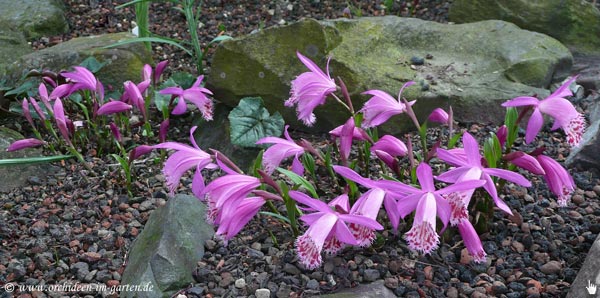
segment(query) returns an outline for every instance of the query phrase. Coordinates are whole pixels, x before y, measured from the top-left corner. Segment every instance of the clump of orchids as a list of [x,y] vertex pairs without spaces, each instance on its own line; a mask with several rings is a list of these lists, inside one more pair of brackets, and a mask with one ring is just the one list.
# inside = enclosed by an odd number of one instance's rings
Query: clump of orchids
[[[8,147],[7,152],[46,145],[54,153],[65,150],[75,157],[89,170],[89,174],[93,175],[93,171],[83,157],[87,150],[94,149],[98,155],[110,154],[118,161],[125,174],[129,192],[132,178],[131,166],[132,157],[137,154],[131,149],[136,146],[134,140],[155,135],[152,127],[155,123],[159,130],[158,136],[161,142],[165,141],[169,126],[169,114],[177,115],[185,113],[187,109],[186,102],[194,104],[206,120],[212,120],[212,100],[208,97],[212,94],[208,89],[201,87],[203,76],[199,76],[191,87],[185,90],[180,87],[172,86],[159,90],[163,72],[168,65],[168,61],[162,61],[155,66],[145,65],[142,69],[140,82],[127,81],[123,83],[123,91],[117,99],[105,98],[105,88],[98,78],[87,68],[80,66],[74,66],[72,71],[66,71],[56,74],[46,71],[38,88],[38,96],[22,99],[22,108],[23,114],[31,126],[35,137],[16,141]],[[162,120],[154,121],[151,116],[152,103],[158,94],[170,96],[170,102],[162,106]],[[44,138],[41,132],[50,137]]]
[[[348,109],[351,116],[344,124],[330,132],[336,146],[323,146],[320,151],[304,139],[294,140],[289,134],[286,126],[283,138],[273,136],[260,139],[257,144],[273,144],[257,158],[257,165],[247,175],[221,153],[213,150],[210,154],[202,150],[193,139],[194,126],[189,136],[192,146],[171,142],[137,148],[138,156],[156,148],[176,150],[167,160],[163,169],[170,192],[178,188],[180,179],[188,169],[195,169],[192,184],[192,193],[208,204],[207,220],[218,227],[216,234],[226,241],[232,238],[257,214],[271,215],[287,223],[296,237],[295,246],[300,261],[308,270],[321,266],[323,252],[334,254],[348,245],[369,247],[377,236],[375,231],[384,229],[379,209],[384,209],[393,231],[397,232],[401,220],[412,219],[412,226],[403,236],[411,249],[428,255],[439,246],[440,236],[449,225],[457,228],[475,262],[484,262],[487,257],[473,223],[475,219],[472,200],[489,201],[484,211],[493,212],[494,206],[508,214],[513,213],[497,192],[507,181],[525,187],[531,186],[531,181],[515,171],[517,167],[544,177],[561,206],[566,206],[575,187],[572,177],[557,161],[543,154],[543,147],[528,153],[513,150],[512,145],[517,138],[519,122],[532,110],[524,141],[530,144],[542,128],[544,114],[554,119],[553,129],[562,128],[570,145],[578,146],[585,128],[585,119],[565,97],[572,95],[568,88],[575,78],[569,80],[547,98],[540,100],[534,97],[518,97],[502,104],[508,108],[505,123],[483,143],[483,153],[477,139],[467,132],[453,131],[452,110],[435,109],[424,124],[420,124],[412,109],[415,102],[402,98],[402,91],[415,83],[409,81],[401,87],[397,99],[380,90],[369,90],[363,93],[371,97],[356,113],[342,79],[337,82],[305,56],[297,53],[298,58],[310,70],[293,79],[290,97],[284,105],[296,108],[298,119],[310,127],[317,120],[312,111],[331,97]],[[411,118],[421,136],[420,148],[412,144],[412,135],[402,139],[392,135],[377,136],[376,128],[397,115]],[[428,121],[448,126],[449,138],[446,146],[438,142],[429,148],[426,139]],[[315,169],[316,165],[325,167],[334,185],[318,194],[313,183],[318,182]],[[219,168],[225,174],[205,185],[201,170]],[[291,157],[291,171],[280,167],[281,162]],[[477,188],[482,188],[488,196],[473,196]],[[369,163],[376,165],[381,177],[370,171]],[[285,204],[286,212],[279,213],[274,204]],[[275,170],[284,175],[286,181],[276,181]],[[446,166],[436,166],[441,172],[433,173],[432,162]],[[519,114],[514,107],[525,107]],[[454,147],[461,138],[462,147]],[[298,219],[304,223],[305,228],[297,224]],[[357,159],[350,161],[353,152]],[[265,205],[270,211],[261,211]],[[342,99],[335,94],[342,92]]]

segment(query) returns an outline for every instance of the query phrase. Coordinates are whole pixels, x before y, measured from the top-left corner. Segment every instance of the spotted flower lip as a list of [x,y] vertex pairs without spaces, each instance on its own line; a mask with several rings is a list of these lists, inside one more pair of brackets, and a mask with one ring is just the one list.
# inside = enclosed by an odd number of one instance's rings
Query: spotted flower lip
[[304,171],[304,168],[298,158],[305,152],[305,148],[297,144],[290,136],[288,132],[289,125],[286,125],[284,131],[285,139],[276,137],[266,137],[257,141],[256,144],[274,144],[264,152],[262,162],[266,173],[271,174],[281,163],[286,157],[294,156],[292,167],[293,172],[299,175],[303,175]]
[[290,98],[284,102],[284,106],[291,107],[296,105],[297,117],[301,121],[307,126],[311,126],[316,122],[316,118],[313,112],[316,107],[325,103],[326,97],[337,89],[335,82],[329,75],[329,63],[330,59],[327,60],[326,74],[312,61],[299,52],[295,52],[300,60],[310,71],[302,73],[291,82]]
[[289,194],[292,199],[316,212],[303,215],[300,219],[309,226],[306,232],[296,240],[296,247],[300,262],[308,269],[315,269],[321,265],[321,252],[326,246],[335,251],[342,243],[353,245],[359,244],[359,242],[355,237],[348,226],[350,224],[354,224],[377,230],[384,228],[376,221],[366,216],[353,214],[343,214],[332,210],[330,206],[320,200],[314,199],[301,192],[295,191],[290,191]]
[[502,104],[505,107],[532,106],[534,110],[528,122],[527,126],[525,139],[526,143],[532,142],[543,126],[544,121],[543,114],[548,115],[554,119],[554,122],[551,130],[555,130],[561,127],[565,132],[567,138],[567,142],[573,147],[577,147],[580,143],[586,126],[585,119],[582,114],[578,112],[570,101],[564,98],[573,95],[568,86],[577,79],[577,75],[568,80],[549,96],[542,100],[538,100],[536,97],[524,96],[514,98]]
[[[369,128],[381,125],[387,121],[393,116],[406,112],[406,105],[401,102],[402,90],[416,83],[413,81],[409,81],[403,85],[399,92],[398,99],[394,98],[384,91],[378,90],[369,90],[362,93],[363,94],[372,95],[372,97],[367,101],[359,112],[363,112],[364,118],[362,125],[365,128]],[[416,101],[412,101],[407,104],[413,105]]]
[[159,92],[161,94],[169,94],[175,96],[179,99],[176,106],[172,111],[172,115],[181,115],[187,110],[186,101],[187,101],[195,105],[201,113],[203,118],[208,121],[213,119],[213,101],[207,96],[213,94],[210,90],[201,86],[204,76],[200,75],[191,87],[185,90],[179,87],[169,87],[164,89]]

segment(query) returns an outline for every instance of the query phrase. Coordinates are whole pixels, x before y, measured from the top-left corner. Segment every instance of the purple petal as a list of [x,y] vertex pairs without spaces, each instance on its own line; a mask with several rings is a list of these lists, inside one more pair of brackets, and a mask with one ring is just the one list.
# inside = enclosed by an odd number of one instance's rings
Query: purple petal
[[578,77],[579,76],[573,76],[568,80],[564,83],[547,98],[547,99],[554,98],[560,98],[569,97],[573,95],[569,87]]
[[520,96],[522,97],[517,97],[511,100],[507,101],[502,104],[503,107],[509,107],[528,106],[536,106],[539,104],[539,100],[537,98],[528,96]]
[[164,60],[166,61],[162,61],[157,64],[154,73],[154,78],[153,76],[154,82],[155,84],[159,83],[160,79],[161,76],[169,62],[168,60]]
[[20,150],[28,148],[37,147],[45,144],[46,143],[42,141],[34,138],[30,138],[26,139],[18,140],[10,144],[6,151],[9,152]]
[[470,165],[480,166],[481,164],[481,155],[479,151],[479,146],[477,140],[467,132],[465,132],[462,139],[463,141],[463,147],[468,160]]
[[531,182],[527,179],[518,173],[507,170],[494,168],[484,168],[483,171],[489,175],[499,177],[503,179],[520,185],[525,187],[529,187],[531,186]]
[[535,138],[541,129],[542,126],[544,121],[542,114],[539,109],[535,109],[532,114],[528,122],[528,123],[526,131],[526,143],[531,143]]
[[326,203],[323,202],[319,200],[312,198],[305,194],[297,191],[290,191],[289,196],[296,201],[302,204],[312,208],[315,210],[322,212],[328,213],[332,213],[333,212]]
[[133,107],[132,106],[121,101],[111,101],[102,105],[97,111],[97,115],[109,115],[126,111],[131,109]]
[[431,192],[435,191],[435,187],[433,181],[432,169],[431,168],[427,163],[423,162],[418,165],[416,172],[418,180],[422,190],[427,192]]

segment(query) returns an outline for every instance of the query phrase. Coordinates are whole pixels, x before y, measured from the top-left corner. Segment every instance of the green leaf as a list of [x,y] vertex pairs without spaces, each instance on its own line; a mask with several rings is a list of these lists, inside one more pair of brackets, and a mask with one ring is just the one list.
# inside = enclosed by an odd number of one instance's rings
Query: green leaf
[[45,163],[52,162],[72,158],[75,156],[69,155],[59,155],[57,156],[53,156],[31,157],[24,158],[6,159],[0,159],[0,166],[19,165],[30,164],[41,163]]
[[228,117],[230,124],[230,139],[233,144],[244,147],[261,147],[255,144],[260,139],[269,136],[279,136],[282,134],[284,123],[282,116],[277,112],[272,115],[270,115],[267,109],[263,106],[263,100],[259,97],[246,97],[241,100],[237,107],[232,110]]
[[459,139],[462,137],[463,133],[461,132],[454,134],[453,137],[449,140],[448,144],[448,148],[450,149],[454,148]]
[[222,35],[215,37],[211,42],[210,40],[209,45],[215,43],[221,42],[225,40],[232,39],[234,39],[230,36],[226,35]]
[[91,56],[81,62],[79,65],[84,67],[91,71],[92,73],[96,73],[97,72],[104,67],[107,63],[108,62],[99,62],[95,57]]
[[133,0],[126,3],[117,6],[114,8],[120,9],[127,6],[132,5],[143,2],[154,2],[151,0]]
[[278,171],[286,176],[292,180],[292,182],[303,187],[315,198],[319,197],[318,196],[314,187],[309,181],[293,172],[282,168],[277,168]]
[[14,89],[13,89],[9,91],[4,94],[5,96],[16,95],[27,94],[28,96],[32,96],[34,95],[29,92],[37,88],[36,83],[32,80],[27,80],[22,84]]
[[196,81],[197,77],[192,74],[188,72],[174,72],[169,79],[170,80],[175,83],[175,86],[179,86],[184,89],[189,89],[193,84]]
[[102,48],[109,48],[121,46],[127,44],[139,42],[151,42],[164,43],[177,47],[181,49],[191,56],[193,56],[193,53],[191,51],[184,47],[178,42],[160,37],[139,37],[137,38],[129,39],[105,46]]
[[291,223],[289,219],[279,214],[273,213],[274,212],[263,211],[258,212],[263,215],[265,215],[273,217],[278,219],[289,224]]
[[516,123],[516,122],[518,118],[518,114],[517,109],[513,107],[508,107],[506,113],[505,120],[505,124],[507,128],[507,133],[506,148],[510,148],[513,144],[518,134],[518,123]]

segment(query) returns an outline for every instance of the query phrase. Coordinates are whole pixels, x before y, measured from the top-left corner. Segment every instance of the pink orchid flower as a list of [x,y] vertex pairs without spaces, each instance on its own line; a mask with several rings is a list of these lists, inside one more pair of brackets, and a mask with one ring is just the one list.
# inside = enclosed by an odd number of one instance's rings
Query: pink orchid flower
[[196,125],[190,129],[190,141],[194,147],[185,144],[174,142],[168,142],[162,143],[152,146],[153,149],[171,149],[177,151],[166,160],[163,170],[163,172],[166,178],[166,183],[172,195],[179,184],[180,179],[186,171],[195,167],[196,169],[192,182],[192,192],[199,197],[204,187],[204,181],[201,170],[205,168],[212,169],[216,168],[216,164],[212,163],[211,155],[200,149],[195,140],[193,134],[197,127]]
[[296,77],[291,83],[290,98],[285,101],[284,105],[290,107],[297,105],[296,109],[298,119],[308,126],[312,126],[316,120],[313,110],[319,105],[323,105],[328,95],[336,91],[337,87],[334,80],[329,76],[329,63],[330,59],[327,59],[326,74],[312,61],[298,52],[297,56],[300,60],[311,72],[305,72]]
[[472,224],[468,221],[463,221],[458,224],[458,229],[460,234],[469,253],[473,258],[474,262],[479,263],[484,263],[486,260],[486,254],[483,248],[481,241]]
[[507,160],[511,163],[534,174],[539,175],[544,175],[545,173],[544,169],[536,158],[536,157],[530,155],[523,152],[518,151],[516,152],[512,152],[503,157],[503,159]]
[[[501,147],[504,147],[505,144],[508,136],[508,129],[506,125],[503,125],[499,127],[496,133],[496,135],[499,141]],[[510,143],[509,145],[511,145]]]
[[432,171],[429,165],[425,163],[421,163],[417,168],[417,176],[421,189],[406,185],[408,194],[398,200],[398,209],[403,218],[415,210],[415,215],[412,228],[404,235],[408,243],[410,248],[427,254],[434,250],[439,245],[439,236],[436,231],[436,217],[440,218],[445,227],[449,221],[451,209],[447,201],[443,196],[453,192],[464,191],[474,189],[484,185],[486,181],[476,180],[462,181],[437,190],[435,188]]
[[262,163],[266,173],[271,174],[281,163],[286,157],[294,156],[292,164],[292,171],[299,175],[303,175],[304,171],[304,167],[298,158],[306,151],[303,147],[299,145],[289,136],[288,129],[289,125],[286,125],[284,131],[285,139],[276,137],[266,137],[257,141],[256,144],[274,144],[264,152]]
[[22,102],[22,106],[23,114],[26,119],[30,125],[34,128],[35,128],[35,124],[32,118],[29,107],[29,102],[25,97]]
[[115,123],[113,122],[112,121],[109,125],[109,127],[113,136],[119,143],[122,142],[122,137],[119,129]]
[[189,101],[197,107],[201,113],[204,119],[208,121],[213,119],[213,103],[211,99],[206,96],[214,94],[208,89],[201,87],[201,84],[204,76],[202,74],[189,89],[183,89],[179,87],[169,87],[164,89],[159,92],[161,94],[170,94],[178,97],[178,102],[175,108],[173,109],[172,114],[177,115],[184,114],[187,108],[186,101]]
[[44,121],[46,120],[46,116],[44,112],[43,112],[41,108],[38,104],[36,100],[32,97],[29,98],[31,104],[38,115],[42,121]]
[[[141,94],[144,92],[143,88],[148,86],[145,83],[141,85],[142,89],[134,83],[130,81],[126,81],[124,84],[124,93],[121,99],[122,101],[132,105],[136,107],[142,114],[144,120],[147,120],[147,113],[146,109],[144,96]],[[145,81],[148,82],[150,81]]]
[[438,148],[437,151],[438,158],[456,167],[438,176],[437,179],[444,182],[453,183],[462,180],[464,175],[469,175],[469,179],[479,179],[485,182],[483,186],[493,199],[497,207],[507,213],[512,215],[510,208],[498,196],[496,188],[491,176],[495,176],[526,187],[531,187],[531,182],[521,175],[511,171],[500,169],[483,167],[482,162],[482,157],[479,151],[479,145],[473,136],[466,132],[464,132],[463,139],[464,154],[457,154],[457,150],[452,151]]
[[546,181],[549,188],[557,197],[559,206],[565,207],[575,189],[575,184],[573,179],[566,169],[553,159],[544,155],[539,155],[536,157],[545,172],[544,178]]
[[531,143],[541,129],[544,122],[543,113],[555,119],[551,130],[555,130],[561,127],[564,131],[566,135],[567,141],[571,146],[575,147],[579,145],[586,126],[585,119],[582,114],[578,112],[570,101],[564,98],[573,95],[568,86],[578,78],[575,76],[562,85],[548,97],[542,100],[538,100],[537,98],[528,96],[517,97],[502,104],[505,107],[533,106],[534,110],[528,122],[525,139],[526,143]]
[[226,217],[220,217],[220,223],[215,235],[222,238],[226,242],[234,237],[235,237],[248,222],[257,214],[261,207],[265,204],[266,200],[261,197],[246,197],[239,201],[232,213],[231,213]]
[[[386,92],[379,90],[369,90],[361,93],[371,95],[373,96],[367,101],[359,112],[362,112],[364,116],[364,120],[362,126],[365,128],[369,128],[381,125],[387,121],[391,117],[406,112],[406,105],[401,102],[401,96],[404,89],[416,83],[414,81],[409,81],[403,85],[398,94],[398,99],[395,99]],[[408,103],[412,106],[417,101],[412,101]]]
[[306,232],[296,240],[297,253],[301,263],[308,269],[314,269],[320,266],[322,261],[321,254],[326,242],[337,241],[347,244],[354,245],[360,244],[347,225],[353,223],[377,230],[384,229],[381,225],[371,218],[362,215],[350,214],[344,214],[334,211],[326,203],[310,197],[303,193],[295,191],[290,191],[289,195],[297,202],[315,210],[317,212],[303,215],[300,219],[309,226]]
[[44,145],[45,143],[46,142],[33,138],[30,138],[26,139],[18,140],[10,144],[6,151],[9,152],[20,150],[28,148],[38,147]]
[[[334,171],[345,178],[371,189],[380,189],[384,192],[383,203],[389,219],[394,231],[397,231],[400,219],[400,214],[397,206],[399,197],[406,194],[406,189],[403,184],[398,188],[396,184],[381,180],[379,181],[375,181],[361,176],[350,168],[339,166],[333,166]],[[362,194],[365,196],[380,195],[377,191],[376,193]]]
[[[60,75],[68,79],[69,85],[68,91],[61,89],[66,87],[59,86],[51,93],[57,97],[64,97],[69,95],[77,91],[82,90],[89,90],[97,93],[99,97],[100,102],[102,102],[104,98],[104,88],[100,81],[95,77],[93,73],[84,67],[78,66],[74,66],[75,71],[71,72],[64,72]],[[61,90],[60,95],[58,93],[57,89]],[[50,98],[53,98],[52,94]],[[54,92],[57,91],[57,94]]]

